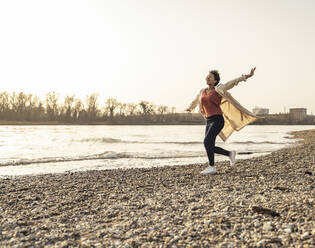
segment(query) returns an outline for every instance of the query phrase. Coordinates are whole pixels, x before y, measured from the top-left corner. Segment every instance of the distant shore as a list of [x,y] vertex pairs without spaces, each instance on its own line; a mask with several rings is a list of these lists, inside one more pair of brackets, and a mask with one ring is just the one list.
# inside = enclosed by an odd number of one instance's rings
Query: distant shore
[[200,171],[205,168],[206,164],[197,164],[157,168],[95,171],[42,175],[0,179],[0,218],[1,222],[0,247],[23,247],[27,246],[64,247],[70,246],[81,247],[243,247],[314,247],[315,243],[314,195],[315,153],[315,129],[307,131],[294,132],[294,137],[304,139],[297,146],[281,149],[265,156],[237,161],[236,165],[232,167],[226,162],[217,163],[217,175],[201,175]]

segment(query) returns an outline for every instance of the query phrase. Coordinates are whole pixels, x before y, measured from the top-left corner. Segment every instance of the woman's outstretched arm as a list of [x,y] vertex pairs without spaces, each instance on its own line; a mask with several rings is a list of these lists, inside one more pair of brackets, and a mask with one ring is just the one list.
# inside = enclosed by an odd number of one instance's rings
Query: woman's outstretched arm
[[242,75],[242,76],[227,82],[227,83],[216,86],[221,90],[225,91],[229,90],[235,86],[240,82],[242,81],[246,81],[249,78],[253,76],[256,68],[255,66],[254,68],[252,68],[250,73],[248,74]]

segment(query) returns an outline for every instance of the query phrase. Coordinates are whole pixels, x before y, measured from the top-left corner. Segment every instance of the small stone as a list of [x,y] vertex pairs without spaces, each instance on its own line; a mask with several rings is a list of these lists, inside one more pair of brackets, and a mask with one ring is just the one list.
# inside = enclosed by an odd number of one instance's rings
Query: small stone
[[209,225],[211,222],[211,220],[205,220],[203,221],[205,225]]
[[306,232],[302,234],[301,237],[302,240],[305,240],[311,237],[311,234],[308,232]]
[[114,247],[120,247],[121,246],[121,242],[119,240],[115,240],[117,241],[114,241],[113,245],[114,243]]
[[187,228],[186,228],[182,230],[180,234],[182,235],[180,236],[183,236],[187,234]]
[[166,244],[170,243],[171,239],[172,238],[168,236],[168,237],[165,238],[164,241]]
[[232,232],[228,234],[228,238],[229,236],[230,238],[236,235],[236,233]]
[[225,220],[221,217],[219,218],[218,219],[218,223],[221,223]]
[[296,225],[295,227],[295,224],[287,224],[286,228],[283,230],[287,233],[292,233],[295,229]]
[[255,220],[254,223],[254,225],[256,228],[261,226],[262,225],[260,221],[259,220]]
[[246,234],[244,232],[242,233],[241,233],[239,237],[240,237],[241,240],[244,240]]
[[171,243],[173,243],[177,242],[180,238],[179,236],[175,236],[171,241]]
[[270,221],[265,223],[264,222],[263,229],[266,231],[272,231],[274,229],[271,222]]
[[259,247],[264,246],[267,242],[267,240],[263,239],[264,240],[260,240],[259,243],[258,241],[256,245]]

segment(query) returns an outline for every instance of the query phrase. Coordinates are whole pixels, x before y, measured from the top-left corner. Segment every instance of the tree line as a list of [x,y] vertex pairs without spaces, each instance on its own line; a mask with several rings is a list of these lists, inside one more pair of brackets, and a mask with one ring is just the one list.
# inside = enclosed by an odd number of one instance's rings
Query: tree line
[[[204,120],[202,116],[198,114],[187,114],[175,113],[176,109],[173,107],[155,105],[147,101],[141,101],[138,103],[124,103],[112,98],[106,99],[103,103],[103,107],[100,107],[100,100],[98,94],[94,93],[87,96],[84,101],[74,95],[68,95],[62,99],[58,93],[54,92],[50,92],[46,94],[43,101],[37,95],[31,94],[26,94],[22,92],[16,93],[0,92],[0,124],[36,123],[43,124],[49,123],[56,124],[137,124],[204,124]],[[284,125],[315,124],[315,116],[309,116],[305,119],[301,120],[296,120],[288,114],[283,115],[269,115],[254,122],[253,125]]]
[[138,103],[123,103],[113,98],[109,98],[104,101],[104,107],[100,107],[98,94],[94,93],[87,96],[84,102],[80,99],[75,97],[75,95],[68,95],[61,100],[59,93],[53,92],[47,93],[43,101],[37,95],[12,92],[14,93],[0,92],[0,120],[8,121],[27,122],[53,122],[76,123],[91,123],[98,122],[130,124],[137,123],[160,123],[173,121],[175,117],[175,108],[173,107],[155,105],[147,101],[141,101]]

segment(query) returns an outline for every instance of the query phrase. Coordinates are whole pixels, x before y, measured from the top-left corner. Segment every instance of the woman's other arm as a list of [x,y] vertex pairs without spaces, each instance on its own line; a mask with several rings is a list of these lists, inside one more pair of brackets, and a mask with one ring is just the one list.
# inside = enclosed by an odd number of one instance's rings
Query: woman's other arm
[[201,90],[197,95],[194,100],[193,100],[189,106],[185,111],[190,112],[194,110],[198,104],[199,103],[200,93],[201,95],[203,90]]

